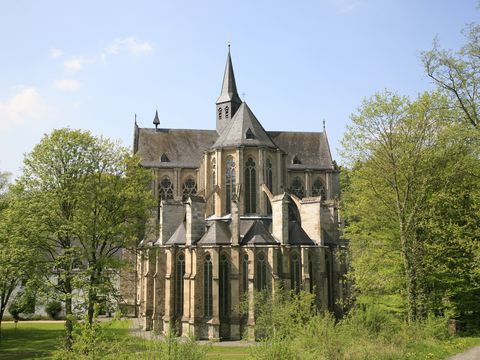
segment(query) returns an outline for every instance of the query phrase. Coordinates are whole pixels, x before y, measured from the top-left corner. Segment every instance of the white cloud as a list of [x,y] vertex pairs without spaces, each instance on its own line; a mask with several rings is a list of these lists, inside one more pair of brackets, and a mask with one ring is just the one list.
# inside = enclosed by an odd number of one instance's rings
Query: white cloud
[[61,79],[59,80],[55,80],[53,83],[53,87],[61,91],[73,92],[76,91],[81,87],[81,83],[79,81],[72,79]]
[[150,53],[153,49],[153,44],[147,41],[143,42],[139,41],[134,37],[129,37],[122,39],[117,39],[113,41],[107,46],[105,50],[107,55],[114,55],[118,54],[121,50],[125,50],[131,54],[136,55],[141,55]]
[[63,55],[63,51],[57,48],[51,48],[50,52],[50,56],[53,60],[54,59],[61,57]]
[[81,70],[86,62],[83,58],[79,57],[73,57],[64,61],[64,66],[66,70],[73,72]]
[[22,123],[28,120],[36,120],[40,119],[50,112],[50,108],[40,96],[36,88],[32,87],[23,87],[13,96],[3,101],[0,101],[0,129],[5,129]]

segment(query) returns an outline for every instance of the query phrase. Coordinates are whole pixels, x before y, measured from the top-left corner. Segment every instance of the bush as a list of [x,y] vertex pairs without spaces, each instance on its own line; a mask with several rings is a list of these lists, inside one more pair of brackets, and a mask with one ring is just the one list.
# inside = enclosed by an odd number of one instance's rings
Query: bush
[[58,301],[51,301],[46,305],[45,310],[46,312],[51,319],[57,319],[62,310],[62,306],[60,302]]

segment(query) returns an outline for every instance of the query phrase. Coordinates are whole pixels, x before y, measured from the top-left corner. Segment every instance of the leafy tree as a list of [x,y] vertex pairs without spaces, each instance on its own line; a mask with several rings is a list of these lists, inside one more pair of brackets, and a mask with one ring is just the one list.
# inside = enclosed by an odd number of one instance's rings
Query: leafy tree
[[453,99],[453,103],[462,111],[467,121],[474,127],[480,127],[480,25],[471,24],[464,30],[467,40],[466,44],[458,51],[454,53],[450,51],[440,49],[438,40],[435,39],[432,50],[422,53],[422,61],[429,77]]
[[62,306],[60,302],[58,301],[51,301],[47,303],[45,307],[45,310],[49,317],[53,319],[57,319],[58,315],[60,314],[62,310]]
[[[135,247],[138,237],[141,233],[151,206],[152,198],[149,186],[151,180],[149,172],[139,166],[139,159],[129,155],[126,149],[104,138],[92,136],[88,131],[61,129],[46,135],[24,160],[23,176],[19,179],[19,191],[22,195],[22,216],[24,223],[29,225],[30,237],[43,256],[44,273],[52,288],[64,298],[66,317],[66,346],[70,349],[72,341],[72,299],[75,289],[82,289],[87,297],[85,301],[90,325],[93,320],[94,305],[102,301],[106,295],[112,295],[113,288],[111,280],[115,269],[121,267],[120,250]],[[56,277],[52,279],[52,270]]]

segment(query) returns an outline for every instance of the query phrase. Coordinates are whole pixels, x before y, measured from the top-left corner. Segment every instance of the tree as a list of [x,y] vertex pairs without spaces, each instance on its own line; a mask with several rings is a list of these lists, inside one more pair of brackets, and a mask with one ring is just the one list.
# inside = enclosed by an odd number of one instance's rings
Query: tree
[[474,127],[480,127],[480,25],[471,24],[464,31],[468,42],[456,53],[440,49],[438,40],[434,41],[432,50],[423,52],[422,59],[426,72],[431,79],[453,99],[452,103],[456,105],[463,113],[468,122]]
[[[406,296],[409,321],[416,320],[419,310],[419,301],[422,295],[419,281],[421,274],[422,245],[417,236],[416,229],[419,212],[423,205],[432,174],[429,171],[429,161],[433,152],[438,130],[443,127],[439,111],[445,107],[444,100],[435,95],[424,94],[413,102],[408,99],[386,91],[382,93],[378,93],[363,102],[357,113],[351,116],[352,122],[342,142],[344,149],[343,155],[349,162],[351,169],[349,180],[349,187],[344,199],[346,214],[349,220],[345,236],[349,239],[354,255],[352,261],[355,268],[355,281],[366,291],[377,291],[389,293],[396,288],[403,290]],[[382,271],[378,271],[378,265]]]
[[102,300],[102,296],[112,294],[112,273],[122,265],[118,254],[121,249],[134,247],[146,221],[152,202],[150,173],[139,166],[139,158],[129,155],[126,149],[104,138],[92,136],[88,131],[61,129],[46,135],[24,160],[23,175],[18,182],[22,196],[22,216],[24,223],[28,225],[30,237],[37,248],[43,255],[44,274],[51,286],[64,299],[66,318],[66,347],[70,349],[72,342],[73,312],[72,299],[75,290],[81,289],[86,296],[84,303],[92,323],[94,305]]

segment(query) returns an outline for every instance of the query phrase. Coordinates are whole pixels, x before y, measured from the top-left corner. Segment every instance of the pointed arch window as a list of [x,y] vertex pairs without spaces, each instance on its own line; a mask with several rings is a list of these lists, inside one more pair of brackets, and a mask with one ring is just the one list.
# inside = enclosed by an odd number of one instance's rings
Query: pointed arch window
[[[215,158],[212,158],[211,164],[212,172],[212,190],[215,189],[216,185],[216,163]],[[213,214],[214,212],[215,214],[215,194],[213,194],[212,199]]]
[[[270,159],[267,159],[265,168],[266,174],[265,173],[266,184],[267,188],[273,193],[273,168],[272,163]],[[266,199],[267,207],[267,213],[270,214],[272,213],[272,210],[270,202],[268,198]],[[265,197],[267,197],[266,194]]]
[[302,163],[299,158],[295,155],[292,160],[292,163],[295,164],[302,164]]
[[248,128],[245,133],[245,138],[248,139],[255,139],[255,136],[253,132],[250,128]]
[[313,254],[310,250],[308,257],[309,257],[308,269],[310,280],[310,292],[312,293],[314,292],[315,284],[315,274],[313,258]]
[[290,192],[296,196],[301,199],[302,198],[305,196],[305,189],[302,181],[298,176],[293,179],[293,180],[290,187]]
[[300,290],[300,277],[301,279],[300,270],[301,272],[300,264],[300,260],[298,254],[294,251],[291,256],[290,273],[291,271],[291,289],[297,292]]
[[206,254],[204,262],[204,317],[212,317],[213,301],[212,282],[213,278],[212,267],[212,263],[210,254]]
[[229,317],[230,313],[230,295],[229,286],[230,282],[229,275],[230,270],[229,263],[228,259],[226,255],[222,255],[220,258],[219,277],[220,282],[219,287],[220,303],[219,309],[220,317],[225,319]]
[[242,261],[242,286],[243,292],[248,292],[248,255],[246,254],[244,254]]
[[160,161],[160,162],[164,163],[162,162],[170,162],[170,160],[166,154],[167,153],[163,153],[161,156]]
[[324,197],[325,196],[325,192],[324,187],[322,182],[318,177],[314,182],[312,186],[312,196],[320,196]]
[[232,195],[234,195],[236,184],[235,166],[235,162],[232,156],[228,156],[226,160],[225,178],[226,190],[226,213],[231,213],[231,207]]
[[229,106],[226,106],[225,109],[225,119],[228,119],[229,117]]
[[176,259],[175,274],[174,300],[174,312],[177,317],[183,315],[184,289],[185,260],[185,256],[182,252]]
[[256,213],[256,195],[257,191],[256,182],[256,166],[254,159],[251,157],[249,157],[245,164],[245,213]]
[[197,193],[197,185],[193,177],[189,176],[185,181],[183,185],[183,194],[182,198],[184,202],[185,201],[187,200],[189,196],[194,195]]
[[164,176],[161,180],[159,186],[159,200],[162,200],[173,199],[174,195],[173,190],[174,192],[174,187],[169,177],[168,176]]
[[262,253],[261,253],[257,256],[255,276],[256,289],[259,291],[265,290],[267,287],[267,260],[264,254]]
[[220,106],[218,109],[218,119],[221,120],[222,118],[222,109]]

